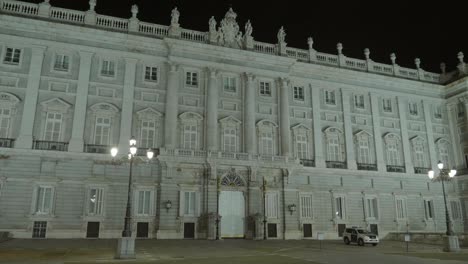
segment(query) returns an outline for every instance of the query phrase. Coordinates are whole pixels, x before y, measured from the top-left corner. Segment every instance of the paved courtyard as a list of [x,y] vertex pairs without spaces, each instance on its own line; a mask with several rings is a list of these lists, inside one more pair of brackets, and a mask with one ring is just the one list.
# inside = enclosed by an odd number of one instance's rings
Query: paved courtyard
[[220,263],[224,264],[251,263],[259,264],[264,263],[274,264],[281,263],[293,264],[306,263],[376,263],[381,264],[410,263],[442,263],[447,264],[468,263],[468,249],[464,249],[459,253],[443,253],[440,246],[413,243],[409,245],[409,253],[406,252],[406,244],[402,242],[384,241],[377,247],[368,246],[362,247],[354,245],[345,246],[341,241],[324,241],[320,247],[319,241],[314,240],[304,241],[258,241],[236,240],[209,241],[187,240],[138,240],[136,245],[137,251],[137,259],[121,261],[113,259],[116,240],[49,240],[15,239],[0,243],[0,263],[18,264],[23,263],[33,264],[38,263],[56,264],[63,263],[69,264],[82,263],[156,263],[164,264],[168,263],[181,264],[191,263],[196,264],[209,264]]

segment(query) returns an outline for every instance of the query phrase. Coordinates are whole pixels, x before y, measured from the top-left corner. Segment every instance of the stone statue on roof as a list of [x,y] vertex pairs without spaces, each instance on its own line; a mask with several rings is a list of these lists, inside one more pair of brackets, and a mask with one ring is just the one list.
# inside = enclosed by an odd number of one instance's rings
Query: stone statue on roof
[[250,22],[250,20],[248,20],[245,26],[245,35],[247,36],[251,36],[253,30],[252,26]]
[[209,32],[214,32],[216,31],[216,27],[217,23],[214,17],[215,16],[212,16],[209,21]]
[[172,11],[171,14],[171,25],[178,25],[179,23],[179,18],[180,14],[176,6]]
[[283,25],[279,30],[277,35],[278,41],[278,43],[285,43],[285,38],[286,34]]

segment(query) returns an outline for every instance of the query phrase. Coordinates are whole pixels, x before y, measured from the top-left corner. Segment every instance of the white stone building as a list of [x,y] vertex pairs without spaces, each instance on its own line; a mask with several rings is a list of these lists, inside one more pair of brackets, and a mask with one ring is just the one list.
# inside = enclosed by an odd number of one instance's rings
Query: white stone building
[[[345,57],[340,43],[336,55],[314,51],[312,38],[308,39],[308,50],[287,47],[284,28],[278,31],[278,43],[271,44],[254,41],[250,22],[241,30],[233,11],[229,10],[219,24],[211,17],[208,33],[182,29],[178,23],[179,12],[173,9],[171,26],[151,24],[137,20],[137,6],[133,6],[130,20],[96,14],[93,0],[87,13],[53,7],[47,2],[33,4],[10,0],[0,0],[0,230],[19,238],[42,237],[51,238],[120,237],[123,227],[130,164],[125,160],[129,138],[136,137],[141,154],[149,147],[158,151],[158,157],[148,162],[143,154],[133,168],[132,199],[133,231],[137,237],[214,239],[218,237],[244,237],[248,239],[292,239],[315,238],[320,231],[328,238],[338,238],[346,225],[363,226],[384,236],[391,232],[445,233],[445,216],[441,184],[430,182],[426,172],[440,160],[459,169],[456,179],[446,185],[450,214],[455,232],[462,233],[468,231],[468,131],[468,70],[460,53],[456,71],[437,74],[424,71],[416,58],[416,69],[400,68],[393,53],[390,65],[374,62],[366,48],[364,60]],[[112,146],[119,146],[120,156],[116,161],[108,152]]]

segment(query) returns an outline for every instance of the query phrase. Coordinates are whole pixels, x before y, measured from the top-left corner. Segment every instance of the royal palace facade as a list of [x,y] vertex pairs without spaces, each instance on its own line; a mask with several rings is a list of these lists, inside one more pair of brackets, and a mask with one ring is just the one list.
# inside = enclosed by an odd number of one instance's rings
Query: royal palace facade
[[[47,0],[39,4],[2,0],[0,7],[0,230],[18,238],[119,238],[123,228],[130,168],[127,156],[130,137],[137,140],[138,153],[132,168],[131,203],[133,236],[163,239],[209,239],[239,237],[250,239],[316,239],[318,232],[331,239],[339,238],[345,226],[361,226],[385,236],[397,232],[442,233],[446,231],[442,184],[430,180],[426,173],[440,161],[458,170],[457,176],[445,185],[451,224],[457,234],[468,232],[468,128],[468,71],[461,52],[456,70],[431,73],[423,70],[417,58],[413,69],[399,66],[393,53],[388,64],[373,61],[367,48],[362,59],[345,57],[342,44],[337,44],[337,55],[315,51],[312,37],[307,40],[308,50],[287,47],[284,28],[279,29],[276,44],[254,41],[249,20],[241,29],[231,8],[218,23],[213,16],[207,23],[208,32],[189,31],[179,25],[179,12],[174,8],[169,26],[146,23],[137,19],[138,7],[132,6],[130,19],[99,15],[94,10],[97,1],[91,0],[89,10],[85,12],[52,7]],[[145,156],[146,149],[154,149],[155,157],[150,160]],[[114,159],[110,154],[112,146],[120,151]]]

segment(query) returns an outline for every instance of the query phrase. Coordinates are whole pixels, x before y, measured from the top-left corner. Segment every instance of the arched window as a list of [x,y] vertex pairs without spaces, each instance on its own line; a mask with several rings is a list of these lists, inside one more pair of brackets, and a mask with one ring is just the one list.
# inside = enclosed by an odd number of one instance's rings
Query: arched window
[[91,134],[91,144],[108,146],[114,143],[113,140],[113,134],[117,119],[119,110],[116,106],[106,103],[99,103],[94,105],[90,108],[92,113],[91,120],[91,127],[92,125]]
[[151,108],[147,108],[137,112],[139,125],[139,130],[137,134],[139,135],[139,147],[144,148],[157,148],[160,144],[160,126],[162,114],[155,110]]
[[374,164],[374,159],[373,152],[371,151],[373,148],[372,139],[372,135],[367,132],[368,131],[361,130],[355,134],[354,140],[356,152],[357,160],[358,163],[367,164]]
[[342,131],[336,128],[332,127],[328,127],[328,128],[324,130],[325,136],[326,149],[326,153],[327,161],[335,161],[340,162],[344,161],[344,152],[343,154],[344,148],[343,135]]
[[437,152],[438,156],[438,160],[439,160],[444,163],[444,167],[449,168],[450,168],[451,146],[450,142],[447,140],[443,138],[439,138],[435,143],[436,143]]
[[231,116],[227,116],[229,117],[224,118],[219,121],[221,126],[221,138],[222,150],[225,152],[238,152],[239,148],[239,133],[241,121]]
[[384,138],[385,149],[387,165],[397,166],[401,166],[402,165],[401,156],[401,142],[399,137],[395,134],[391,133],[387,133]]
[[419,168],[426,168],[427,166],[425,150],[425,143],[424,139],[418,136],[415,137],[411,139],[411,140],[413,151],[413,161],[414,167]]
[[259,138],[259,153],[263,155],[275,155],[276,153],[275,142],[277,125],[274,123],[270,121],[266,120],[262,120],[257,123],[258,134]]
[[309,138],[311,138],[310,133],[310,129],[304,125],[303,124],[299,124],[293,127],[292,127],[294,146],[294,151],[296,158],[303,160],[305,159],[309,159],[310,158],[309,149]]
[[185,112],[179,116],[181,124],[181,139],[182,137],[181,146],[184,149],[199,149],[200,145],[201,133],[201,124],[203,117],[197,113],[191,112]]
[[59,98],[54,98],[41,103],[43,114],[42,120],[43,124],[42,130],[42,134],[41,138],[45,141],[50,141],[59,142],[64,141],[64,136],[66,128],[66,120],[70,119],[65,117],[68,115],[68,110],[72,105]]

